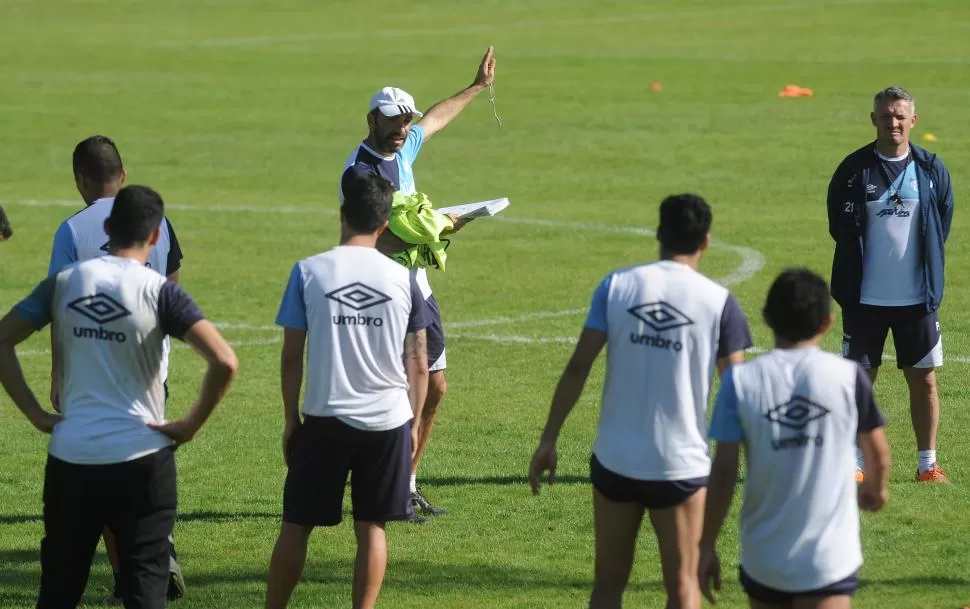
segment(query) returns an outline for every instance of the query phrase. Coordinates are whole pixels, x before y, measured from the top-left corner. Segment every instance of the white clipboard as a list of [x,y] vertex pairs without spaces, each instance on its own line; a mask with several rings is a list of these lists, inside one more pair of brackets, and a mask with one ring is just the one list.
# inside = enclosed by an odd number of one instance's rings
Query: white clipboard
[[489,217],[497,215],[511,204],[508,198],[501,198],[492,200],[471,203],[435,209],[435,211],[442,214],[453,214],[457,215],[461,218],[468,218]]

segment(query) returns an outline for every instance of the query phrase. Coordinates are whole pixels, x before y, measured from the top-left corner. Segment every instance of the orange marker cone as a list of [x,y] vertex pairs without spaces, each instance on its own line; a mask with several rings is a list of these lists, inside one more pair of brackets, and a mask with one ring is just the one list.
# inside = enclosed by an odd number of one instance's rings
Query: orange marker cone
[[815,95],[812,89],[800,87],[793,84],[789,84],[777,95],[780,97],[811,97]]
[[649,84],[649,88],[654,91],[658,91],[658,92],[662,90],[662,84],[656,81],[654,81]]

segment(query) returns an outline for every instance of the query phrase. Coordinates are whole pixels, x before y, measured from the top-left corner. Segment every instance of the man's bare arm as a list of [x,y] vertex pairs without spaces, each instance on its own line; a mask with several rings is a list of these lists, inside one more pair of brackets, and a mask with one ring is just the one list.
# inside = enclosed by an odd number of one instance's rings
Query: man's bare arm
[[181,420],[149,425],[154,429],[170,437],[178,444],[189,442],[201,428],[226,393],[238,369],[238,360],[234,352],[212,323],[204,319],[195,323],[185,332],[184,339],[209,365],[203,380],[199,395],[189,412]]
[[490,46],[482,60],[474,81],[471,85],[453,96],[439,102],[427,111],[419,123],[424,131],[425,140],[429,139],[458,116],[473,99],[494,81],[495,69],[494,48]]
[[281,353],[280,371],[282,396],[284,408],[285,425],[299,425],[300,421],[299,410],[299,400],[303,380],[304,366],[304,358],[307,330],[285,328]]
[[419,422],[427,394],[429,372],[428,367],[427,340],[426,331],[422,329],[415,332],[406,333],[404,358],[408,382],[408,394],[415,422]]
[[16,354],[15,347],[36,331],[34,325],[20,317],[17,313],[11,311],[0,322],[0,383],[19,409],[38,430],[49,433],[60,419],[59,415],[49,413],[42,408],[27,383],[21,366]]

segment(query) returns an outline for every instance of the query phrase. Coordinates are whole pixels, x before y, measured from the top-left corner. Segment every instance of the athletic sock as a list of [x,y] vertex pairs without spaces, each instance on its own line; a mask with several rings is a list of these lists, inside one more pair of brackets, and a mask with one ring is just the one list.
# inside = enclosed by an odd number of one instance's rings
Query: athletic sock
[[416,479],[416,474],[411,474],[410,477],[410,483],[409,481],[410,488],[410,492],[414,494],[417,490]]
[[931,469],[936,462],[936,451],[933,450],[918,451],[918,473],[923,473]]
[[863,453],[861,449],[857,448],[856,455],[856,469],[859,471],[864,471],[864,458]]

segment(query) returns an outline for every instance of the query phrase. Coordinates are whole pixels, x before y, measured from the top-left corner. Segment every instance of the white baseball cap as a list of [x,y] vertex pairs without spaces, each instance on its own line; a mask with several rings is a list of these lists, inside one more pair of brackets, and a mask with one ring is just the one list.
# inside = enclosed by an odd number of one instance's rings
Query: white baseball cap
[[369,111],[373,111],[375,108],[379,109],[384,116],[389,117],[397,116],[403,114],[410,113],[419,118],[423,117],[423,113],[417,110],[416,105],[412,96],[401,89],[394,87],[385,87],[371,97],[369,107]]

